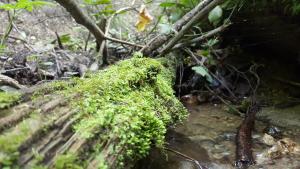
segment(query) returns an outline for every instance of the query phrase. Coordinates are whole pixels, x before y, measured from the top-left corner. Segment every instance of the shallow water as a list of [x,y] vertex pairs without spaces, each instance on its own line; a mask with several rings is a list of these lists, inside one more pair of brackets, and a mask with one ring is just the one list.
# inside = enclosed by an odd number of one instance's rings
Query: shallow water
[[[235,133],[243,118],[226,112],[224,106],[220,105],[208,105],[190,106],[188,107],[190,114],[188,119],[184,123],[169,131],[167,137],[168,143],[167,147],[172,150],[176,150],[176,153],[169,151],[161,152],[158,150],[153,150],[147,158],[141,161],[138,168],[145,169],[197,169],[201,168],[222,169],[227,169],[234,168],[235,152]],[[300,169],[300,154],[289,154],[283,155],[275,159],[270,159],[262,158],[261,154],[270,149],[271,146],[266,145],[263,141],[264,130],[269,124],[264,122],[256,121],[255,128],[253,135],[253,154],[257,164],[249,168],[272,169],[281,169],[285,168],[296,169]],[[282,130],[284,138],[291,138],[298,146],[300,144],[298,128],[279,128]],[[200,165],[189,159],[190,158],[198,161]]]

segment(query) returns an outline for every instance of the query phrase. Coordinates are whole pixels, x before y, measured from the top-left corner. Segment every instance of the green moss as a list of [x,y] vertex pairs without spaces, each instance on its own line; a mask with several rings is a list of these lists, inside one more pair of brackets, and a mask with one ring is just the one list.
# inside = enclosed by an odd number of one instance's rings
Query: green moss
[[[87,150],[78,154],[69,154],[59,155],[55,160],[55,169],[66,169],[70,168],[75,169],[83,167],[92,159],[96,159],[98,163],[97,167],[102,169],[109,168],[108,161],[106,161],[108,157],[117,157],[114,168],[122,168],[131,163],[146,156],[152,146],[160,147],[164,146],[164,137],[168,126],[182,120],[187,115],[187,111],[174,95],[172,87],[174,78],[174,69],[170,66],[166,60],[159,60],[147,58],[136,57],[120,62],[85,79],[76,79],[71,82],[57,82],[35,93],[34,97],[39,98],[46,94],[54,91],[58,94],[67,95],[70,103],[78,111],[73,118],[78,119],[73,127],[74,131],[82,137],[87,139],[93,143]],[[15,127],[7,130],[0,135],[0,165],[12,167],[19,156],[18,148],[22,142],[26,140],[29,135],[45,125],[44,120],[37,124],[32,124],[33,121],[39,121],[40,114],[34,113],[37,117],[32,116],[24,120]],[[44,157],[40,156],[38,152],[33,152],[37,161],[32,165],[38,165]],[[110,147],[104,149],[105,145],[110,145]],[[47,121],[52,122],[51,117]],[[56,117],[52,112],[51,116]],[[33,130],[32,126],[36,126]]]
[[20,94],[18,93],[12,93],[4,92],[0,92],[0,109],[1,109],[12,106],[14,104],[18,102],[20,98]]
[[38,99],[43,96],[49,94],[58,93],[62,91],[66,90],[71,87],[72,87],[76,84],[77,78],[76,80],[75,78],[70,81],[54,81],[50,83],[48,83],[41,87],[36,90],[31,97],[32,100],[34,100]]
[[[101,131],[101,137],[98,139],[117,140],[117,144],[110,148],[110,155],[118,155],[118,167],[121,169],[125,162],[132,161],[146,156],[153,144],[161,148],[164,143],[164,136],[168,125],[178,122],[187,116],[187,112],[174,95],[172,87],[174,74],[171,68],[168,69],[162,65],[160,61],[153,59],[136,57],[132,59],[123,61],[113,66],[94,75],[90,78],[80,82],[75,88],[68,92],[75,92],[81,95],[80,100],[75,103],[81,112],[77,115],[81,120],[75,125],[75,129],[83,137],[90,138],[94,138],[98,136]],[[105,166],[106,162],[100,160],[101,166]],[[101,150],[94,150],[99,152],[102,157]]]
[[72,154],[67,154],[63,155],[59,155],[56,159],[55,164],[55,169],[83,169],[83,167],[82,167],[78,165],[77,165],[76,161],[78,161],[76,156]]

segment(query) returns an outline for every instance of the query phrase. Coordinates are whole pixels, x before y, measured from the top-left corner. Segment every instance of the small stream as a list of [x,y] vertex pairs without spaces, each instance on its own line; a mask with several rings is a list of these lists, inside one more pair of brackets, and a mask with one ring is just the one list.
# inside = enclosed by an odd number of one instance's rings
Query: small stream
[[[233,18],[233,25],[222,36],[222,47],[226,48],[230,47],[239,49],[229,54],[226,63],[243,68],[254,62],[261,66],[258,72],[261,82],[258,93],[262,100],[272,103],[264,107],[256,116],[255,128],[252,134],[252,140],[253,154],[256,164],[248,168],[253,169],[300,169],[300,92],[299,88],[300,58],[299,42],[300,32],[299,22],[294,21],[285,16],[266,10],[242,12],[235,18]],[[140,161],[136,168],[139,169],[199,169],[203,168],[216,169],[228,169],[235,168],[234,164],[236,151],[236,137],[237,129],[244,118],[234,114],[228,113],[226,106],[221,104],[216,105],[207,103],[199,105],[186,105],[190,113],[188,119],[181,124],[169,130],[166,137],[168,150],[163,152],[161,150],[153,149],[148,157]],[[197,162],[190,160],[195,159]]]
[[[194,159],[198,161],[201,167],[194,162],[178,154],[171,151],[162,152],[158,150],[154,149],[146,159],[142,160],[137,168],[142,169],[198,169],[202,168],[219,169],[227,169],[234,168],[235,152],[235,139],[237,128],[240,125],[242,118],[236,115],[231,114],[226,112],[226,107],[222,105],[216,105],[207,104],[203,105],[188,106],[190,114],[187,120],[182,124],[169,131],[167,135],[167,148],[174,150]],[[269,150],[272,146],[265,144],[263,140],[264,133],[270,124],[265,122],[256,121],[255,128],[253,135],[253,154],[257,164],[249,168],[270,169],[300,169],[300,152],[296,153],[290,153],[273,158],[265,158],[262,154]],[[299,147],[300,143],[299,127],[294,126],[288,128],[282,127],[278,127],[282,132],[282,138],[289,138],[295,142]],[[298,117],[294,120],[300,124],[300,107],[298,107]],[[281,116],[277,114],[276,116]]]

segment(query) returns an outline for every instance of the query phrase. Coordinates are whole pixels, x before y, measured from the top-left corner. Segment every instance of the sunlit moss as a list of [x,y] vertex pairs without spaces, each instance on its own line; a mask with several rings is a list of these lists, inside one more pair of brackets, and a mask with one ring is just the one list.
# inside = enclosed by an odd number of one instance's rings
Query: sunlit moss
[[[90,78],[78,84],[75,91],[83,96],[75,103],[80,110],[79,115],[81,120],[75,125],[75,129],[82,137],[93,138],[101,131],[110,131],[105,133],[101,133],[102,138],[118,140],[114,146],[110,150],[109,154],[118,154],[118,167],[122,168],[124,161],[136,160],[146,156],[153,144],[159,147],[164,145],[164,136],[166,132],[166,127],[183,119],[187,113],[183,106],[174,95],[172,87],[174,73],[171,68],[168,69],[162,65],[160,61],[154,59],[136,57],[121,62],[116,65],[112,66],[108,69],[101,71]],[[104,166],[105,160],[100,164]],[[99,153],[101,157],[101,149]]]
[[77,80],[75,78],[70,81],[54,81],[50,83],[45,84],[45,85],[38,88],[37,89],[33,94],[31,97],[33,101],[34,100],[35,100],[42,96],[49,94],[53,94],[54,92],[59,93],[59,92],[67,89],[75,85]]
[[15,92],[12,93],[8,92],[0,92],[0,109],[2,109],[10,106],[18,102],[20,98],[20,94]]
[[84,168],[80,166],[76,163],[78,159],[77,158],[75,155],[71,154],[66,154],[64,155],[60,155],[56,158],[54,168],[57,169],[82,169]]

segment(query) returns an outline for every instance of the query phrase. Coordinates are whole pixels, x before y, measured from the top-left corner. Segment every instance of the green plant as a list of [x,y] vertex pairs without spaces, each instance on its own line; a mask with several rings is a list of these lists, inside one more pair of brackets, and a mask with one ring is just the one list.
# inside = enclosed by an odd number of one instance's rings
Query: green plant
[[34,0],[36,1],[26,0],[20,0],[18,1],[6,4],[2,3],[0,3],[0,9],[3,9],[8,11],[11,10],[24,10],[22,9],[29,11],[29,12],[33,11],[34,8],[40,7],[46,5],[52,5],[52,3],[43,1],[38,1]]
[[[4,3],[0,2],[0,9],[2,9],[8,11],[9,15],[8,20],[9,20],[9,24],[7,26],[5,33],[2,38],[0,44],[0,50],[1,52],[1,47],[3,48],[5,42],[13,28],[13,23],[17,16],[22,10],[26,10],[30,12],[34,10],[33,9],[46,5],[52,5],[52,3],[43,1],[22,0],[18,0],[18,1],[10,3]],[[12,10],[12,14],[11,12]]]
[[161,7],[165,9],[167,14],[169,17],[169,21],[172,23],[176,22],[176,21],[180,18],[187,12],[197,5],[200,1],[201,0],[167,0],[167,1],[160,3],[160,7]]

